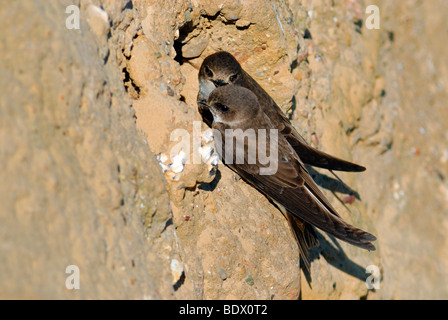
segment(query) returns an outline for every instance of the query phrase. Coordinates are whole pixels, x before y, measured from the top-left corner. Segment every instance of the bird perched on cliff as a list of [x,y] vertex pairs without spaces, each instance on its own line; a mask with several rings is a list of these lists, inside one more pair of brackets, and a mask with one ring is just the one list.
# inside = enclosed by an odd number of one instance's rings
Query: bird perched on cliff
[[233,84],[247,88],[255,94],[263,111],[273,124],[286,139],[296,152],[304,163],[309,165],[331,170],[353,172],[361,172],[366,170],[364,167],[338,158],[311,147],[301,135],[296,130],[280,108],[264,89],[246,72],[242,68],[236,59],[229,52],[221,51],[207,57],[203,62],[200,68],[199,75],[199,92],[197,97],[199,110],[205,123],[210,126],[212,121],[211,116],[207,109],[200,102],[206,101],[211,92],[217,87]]
[[[371,242],[376,240],[376,236],[350,225],[341,218],[312,179],[300,158],[285,136],[278,134],[277,125],[266,115],[256,95],[250,90],[240,86],[230,84],[225,86],[219,86],[210,92],[207,101],[198,100],[203,112],[210,112],[210,124],[215,133],[216,149],[227,166],[241,176],[244,180],[270,199],[281,209],[294,231],[302,259],[309,271],[309,250],[318,244],[316,236],[311,225],[316,227],[332,235],[337,238],[364,249],[375,250],[374,246]],[[272,164],[260,160],[260,139],[265,139],[266,155],[275,162],[275,169],[267,174],[263,174]],[[256,155],[251,154],[256,146]],[[269,131],[277,134],[265,134]],[[241,140],[241,133],[245,134]]]

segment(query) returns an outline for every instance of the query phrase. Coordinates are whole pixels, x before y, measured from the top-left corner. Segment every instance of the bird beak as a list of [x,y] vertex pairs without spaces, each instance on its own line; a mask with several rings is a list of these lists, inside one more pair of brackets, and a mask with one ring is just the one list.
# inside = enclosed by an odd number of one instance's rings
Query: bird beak
[[198,100],[198,103],[201,105],[205,106],[206,108],[210,108],[210,107],[206,102],[206,100]]
[[219,80],[212,80],[212,81],[215,86],[215,87],[219,87],[227,85],[227,83],[222,80],[218,79]]

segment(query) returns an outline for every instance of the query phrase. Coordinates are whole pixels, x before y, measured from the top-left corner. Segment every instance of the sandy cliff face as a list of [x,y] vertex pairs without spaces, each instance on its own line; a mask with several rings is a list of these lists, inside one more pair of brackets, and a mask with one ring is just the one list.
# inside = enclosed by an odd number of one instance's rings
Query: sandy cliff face
[[[448,28],[444,20],[448,10],[444,1],[376,1],[381,13],[380,30],[367,29],[366,1],[238,1],[154,1],[101,1],[12,2],[0,9],[1,48],[0,109],[0,203],[0,281],[2,298],[274,299],[332,299],[447,298],[448,242],[448,200],[447,95],[448,73],[444,36]],[[180,132],[199,139],[203,151],[212,144],[196,110],[197,72],[204,57],[219,50],[230,51],[279,104],[307,140],[317,148],[368,167],[367,173],[340,173],[345,186],[324,170],[312,170],[312,175],[344,219],[377,235],[377,252],[364,252],[319,232],[320,247],[314,251],[310,275],[299,272],[299,257],[294,239],[282,214],[267,200],[226,168],[208,159],[204,164],[183,164],[180,149],[173,164],[168,157],[178,142],[172,132]],[[365,286],[366,266],[378,266],[382,288],[371,292]],[[66,28],[67,8],[72,3],[80,8],[80,29]],[[80,290],[67,290],[68,265],[79,266]],[[183,150],[186,157],[194,158],[194,149]]]

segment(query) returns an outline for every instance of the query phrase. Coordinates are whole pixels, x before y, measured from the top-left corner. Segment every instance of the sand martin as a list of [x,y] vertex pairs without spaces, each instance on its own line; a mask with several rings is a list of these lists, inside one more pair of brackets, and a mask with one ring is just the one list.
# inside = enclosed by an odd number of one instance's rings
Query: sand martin
[[228,52],[221,51],[206,57],[200,68],[199,75],[199,92],[197,97],[199,110],[205,123],[210,126],[212,121],[210,113],[200,102],[205,102],[212,91],[217,87],[229,84],[233,84],[244,87],[252,91],[257,97],[261,108],[274,125],[294,149],[304,163],[309,165],[332,170],[352,172],[361,172],[366,170],[364,167],[335,157],[311,147],[301,135],[296,130],[280,108],[264,89],[247,73],[244,71],[238,61]]
[[[310,224],[344,241],[367,250],[376,250],[371,242],[376,240],[375,236],[348,224],[339,215],[312,179],[302,161],[285,136],[279,134],[277,128],[261,108],[257,96],[250,90],[240,86],[230,84],[225,86],[217,86],[209,95],[207,101],[199,100],[202,109],[211,113],[211,126],[214,130],[216,148],[224,163],[243,178],[247,182],[275,203],[285,215],[294,231],[305,266],[309,269],[309,250],[319,244]],[[254,145],[258,148],[261,135],[266,140],[263,145],[267,148],[266,153],[272,156],[275,152],[276,171],[269,175],[261,174],[262,169],[266,169],[270,164],[259,160],[258,149],[255,158],[250,153]],[[245,137],[238,145],[238,137],[234,132],[245,133]],[[278,132],[272,136],[265,132]],[[255,132],[255,135],[246,134],[248,132]],[[237,156],[242,153],[242,159]],[[230,145],[233,150],[227,149]],[[234,139],[230,141],[225,139]]]

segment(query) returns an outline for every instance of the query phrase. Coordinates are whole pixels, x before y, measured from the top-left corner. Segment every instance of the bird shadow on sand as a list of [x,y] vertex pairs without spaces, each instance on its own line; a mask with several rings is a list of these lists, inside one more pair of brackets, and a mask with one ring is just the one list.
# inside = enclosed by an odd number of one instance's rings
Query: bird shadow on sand
[[217,169],[215,176],[215,178],[209,183],[201,183],[198,188],[201,190],[203,190],[209,192],[213,192],[221,179],[221,172],[218,170]]
[[317,171],[309,165],[305,165],[306,169],[308,170],[309,174],[313,179],[317,185],[330,191],[334,193],[336,192],[349,195],[353,195],[357,200],[361,200],[359,193],[351,188],[340,180],[339,178],[333,178],[323,174]]
[[[327,240],[319,231],[315,230],[317,236],[319,241],[319,246],[310,252],[310,257],[311,263],[321,257],[324,258],[327,263],[339,270],[347,274],[364,282],[368,275],[366,275],[365,268],[361,266],[349,258],[339,243],[337,239],[330,235],[329,234],[330,241]],[[304,267],[303,269],[304,275],[308,284],[312,289],[312,278],[310,273]]]
[[[315,231],[319,241],[319,246],[310,252],[310,258],[311,262],[318,259],[320,257],[324,258],[326,262],[343,272],[352,276],[364,282],[367,276],[365,272],[365,268],[359,265],[348,257],[335,237],[328,235],[330,241],[328,241],[316,228]],[[359,193],[351,188],[340,180],[339,178],[334,178],[320,173],[310,166],[305,165],[310,175],[316,183],[319,186],[332,192],[348,211],[350,210],[343,201],[335,194],[336,192],[347,195],[354,196],[356,200],[361,200]],[[305,269],[303,269],[306,281],[311,288],[312,277],[309,272]]]

